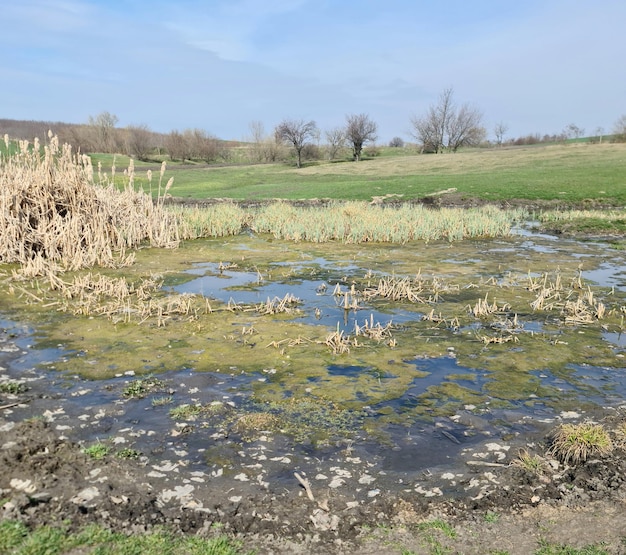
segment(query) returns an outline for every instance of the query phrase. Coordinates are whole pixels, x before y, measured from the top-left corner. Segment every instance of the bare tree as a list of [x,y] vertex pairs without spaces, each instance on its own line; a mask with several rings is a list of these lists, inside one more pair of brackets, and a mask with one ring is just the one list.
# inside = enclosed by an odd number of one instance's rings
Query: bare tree
[[573,139],[577,139],[584,135],[584,129],[579,127],[575,123],[571,123],[566,126],[563,135],[567,138]]
[[172,130],[165,138],[165,147],[172,161],[176,160],[180,160],[183,162],[191,157],[190,151],[191,150],[187,135],[176,130]]
[[503,143],[505,134],[506,134],[509,128],[507,124],[501,121],[495,125],[494,130],[494,134],[496,138],[496,144],[501,147]]
[[336,158],[340,150],[345,146],[346,142],[346,133],[345,128],[336,127],[325,132],[325,135],[327,143],[328,157],[330,161]]
[[452,98],[453,96],[453,88],[448,88],[441,93],[437,104],[430,106],[426,115],[420,118],[415,117],[411,120],[414,130],[413,134],[417,140],[421,142],[423,152],[442,152],[445,146],[445,133],[453,108]]
[[275,129],[275,135],[278,141],[285,141],[292,144],[296,153],[297,163],[297,167],[300,168],[302,159],[302,150],[310,139],[315,139],[318,135],[317,125],[313,120],[306,122],[303,120],[293,120],[285,119]]
[[345,131],[347,142],[352,145],[353,153],[353,157],[356,162],[360,160],[364,144],[368,142],[374,142],[377,137],[377,124],[370,119],[368,115],[364,114],[350,115],[346,116],[347,123]]
[[616,121],[613,128],[614,140],[621,142],[626,142],[626,114],[624,114]]
[[434,107],[431,107],[426,115],[420,118],[414,117],[411,121],[413,128],[412,134],[422,145],[422,152],[431,152],[438,153],[443,150],[443,137],[440,132],[438,121],[438,117]]
[[404,146],[404,140],[400,137],[394,137],[389,141],[389,146],[393,148],[403,148]]
[[263,123],[259,121],[252,121],[249,126],[252,135],[251,140],[251,147],[249,150],[250,159],[254,162],[275,162],[278,158],[280,150],[280,143],[276,142],[276,137],[266,135]]
[[154,148],[153,134],[147,125],[142,124],[140,125],[130,125],[125,128],[125,139],[126,151],[129,156],[136,156],[138,160],[146,161]]
[[215,137],[209,134],[203,129],[196,128],[194,129],[186,129],[183,134],[189,148],[189,158],[205,161],[207,163],[213,162],[219,157],[220,153],[219,140]]
[[484,139],[486,135],[485,129],[481,126],[482,114],[468,105],[463,105],[459,110],[451,115],[446,129],[447,137],[447,148],[455,153],[461,146],[475,146],[480,144]]
[[594,143],[595,142],[602,144],[605,132],[604,128],[602,126],[598,126],[595,131]]
[[473,146],[478,144],[484,139],[486,132],[481,125],[482,115],[478,110],[464,103],[458,110],[453,101],[453,88],[448,88],[441,93],[437,104],[431,105],[425,116],[412,118],[411,122],[413,126],[413,135],[422,145],[422,151],[440,153],[445,149],[455,152],[462,146]]
[[112,153],[116,151],[118,142],[116,134],[116,126],[119,120],[114,114],[105,111],[94,117],[89,115],[88,124],[92,131],[94,138],[95,148],[101,152]]
[[198,157],[207,163],[215,162],[219,158],[222,156],[222,151],[221,144],[218,138],[208,133],[202,133],[198,146]]

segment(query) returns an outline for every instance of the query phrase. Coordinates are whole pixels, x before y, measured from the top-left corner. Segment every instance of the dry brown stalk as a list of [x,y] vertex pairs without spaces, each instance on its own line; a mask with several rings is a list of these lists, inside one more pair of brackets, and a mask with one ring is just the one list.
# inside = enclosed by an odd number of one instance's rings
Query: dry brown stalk
[[501,344],[506,343],[512,341],[517,343],[519,340],[517,336],[511,334],[503,336],[490,336],[480,335],[479,337],[481,341],[485,344]]
[[480,317],[499,312],[503,312],[509,309],[511,307],[506,302],[502,306],[498,306],[496,299],[491,305],[488,301],[488,294],[486,294],[484,299],[479,299],[476,304],[472,307],[468,307],[471,313],[476,317]]
[[[350,336],[345,336],[343,330],[337,330],[328,335],[324,343],[331,348],[333,354],[342,354],[350,352],[350,346],[352,342]],[[354,345],[358,346],[355,340]]]
[[254,308],[260,314],[265,315],[269,315],[281,313],[293,312],[302,301],[289,292],[282,298],[276,297],[273,299],[268,298],[265,303],[261,303]]
[[387,337],[391,337],[391,331],[393,328],[393,324],[389,321],[384,327],[380,322],[374,323],[373,315],[370,315],[370,320],[365,320],[363,326],[359,326],[358,323],[355,323],[355,337],[363,336],[380,342]]
[[21,141],[19,152],[13,156],[0,158],[0,262],[21,264],[20,274],[25,277],[42,275],[49,271],[75,270],[96,265],[118,267],[132,263],[133,257],[126,254],[127,248],[134,248],[146,241],[155,246],[177,246],[178,238],[176,220],[144,193],[133,189],[134,167],[129,167],[127,187],[121,192],[99,171],[100,183],[94,183],[93,169],[89,157],[73,154],[70,145],[60,145],[57,137],[51,136],[48,144],[31,148],[27,141]]

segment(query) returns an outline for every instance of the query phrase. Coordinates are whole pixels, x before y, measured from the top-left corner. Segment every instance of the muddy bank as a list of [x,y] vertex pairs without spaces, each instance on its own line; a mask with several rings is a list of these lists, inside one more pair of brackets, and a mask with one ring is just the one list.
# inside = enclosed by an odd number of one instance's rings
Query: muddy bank
[[[459,445],[455,459],[412,473],[406,460],[401,469],[389,467],[358,445],[345,444],[318,450],[293,447],[278,433],[263,433],[253,439],[215,437],[193,421],[173,423],[169,429],[156,431],[150,427],[150,411],[118,398],[91,407],[77,401],[99,386],[73,377],[51,374],[29,366],[28,330],[16,326],[3,329],[0,339],[0,381],[21,384],[21,388],[0,393],[0,517],[23,520],[32,525],[59,523],[68,519],[75,528],[94,522],[115,530],[136,533],[162,525],[187,534],[212,535],[216,525],[261,553],[397,553],[404,548],[419,553],[430,553],[434,542],[462,553],[485,553],[498,548],[513,553],[533,553],[541,539],[575,546],[604,541],[617,554],[623,546],[626,524],[621,516],[626,498],[626,462],[623,433],[624,409],[616,408],[577,418],[594,417],[613,431],[615,447],[610,456],[571,466],[546,457],[546,466],[538,471],[515,464],[520,448],[545,455],[549,425],[533,438],[485,437],[471,444]],[[99,437],[109,451],[99,460],[82,451]],[[437,518],[454,527],[453,537],[422,525]],[[446,435],[433,433],[423,449],[435,448],[438,442],[456,443]],[[214,446],[230,461],[219,462]],[[109,390],[105,386],[97,395],[106,396]],[[190,383],[191,396],[199,394]],[[120,377],[122,385],[131,378]]]
[[[500,201],[468,196],[452,190],[413,199],[404,199],[400,196],[396,195],[377,197],[372,197],[371,204],[383,204],[387,206],[406,204],[420,204],[437,208],[470,208],[488,205],[494,205],[503,209],[512,208],[524,208],[530,211],[553,210],[605,210],[623,207],[600,199],[591,199],[580,202],[569,202],[558,199],[550,200],[532,199],[508,199]],[[277,201],[283,202],[297,206],[323,207],[338,202],[336,199],[321,198],[290,200],[280,199],[258,200],[240,200],[224,198],[195,198],[168,196],[162,200],[165,204],[176,205],[203,206],[233,202],[243,207],[250,208],[267,205]]]

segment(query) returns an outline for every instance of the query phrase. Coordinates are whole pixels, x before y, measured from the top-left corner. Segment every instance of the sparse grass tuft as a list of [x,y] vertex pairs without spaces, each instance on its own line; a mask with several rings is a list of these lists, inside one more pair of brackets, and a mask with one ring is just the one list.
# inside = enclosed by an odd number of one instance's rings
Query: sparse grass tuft
[[116,453],[116,457],[122,459],[133,459],[133,460],[137,459],[141,456],[140,452],[134,449],[130,448],[124,448],[122,449]]
[[171,409],[169,412],[170,417],[176,420],[195,420],[204,410],[202,405],[196,404],[184,404],[177,407]]
[[530,473],[530,474],[541,475],[548,470],[548,463],[544,458],[536,454],[531,454],[527,449],[521,449],[516,460],[515,458],[511,463],[514,466],[520,467]]
[[173,396],[169,395],[170,396],[157,397],[153,398],[151,402],[152,406],[155,407],[160,406],[164,406],[172,403],[173,401]]
[[418,525],[418,530],[424,533],[424,538],[431,555],[444,555],[452,552],[452,549],[441,544],[435,532],[441,533],[446,537],[452,539],[456,538],[456,532],[453,527],[442,519],[436,519],[429,521],[423,522]]
[[95,460],[100,460],[104,458],[110,451],[110,447],[100,442],[98,442],[90,446],[83,448],[82,452],[90,457]]
[[123,391],[123,396],[130,398],[136,398],[136,399],[145,397],[149,392],[163,388],[165,384],[162,380],[152,377],[147,377],[145,378],[141,378],[133,381],[126,386]]
[[491,523],[496,523],[500,519],[500,515],[498,513],[491,511],[487,511],[484,518],[486,522]]
[[418,529],[422,531],[429,530],[438,530],[442,531],[444,535],[450,538],[456,538],[456,532],[452,526],[444,520],[440,519],[435,519],[433,520],[423,522],[418,525]]
[[609,553],[601,544],[597,545],[593,544],[579,548],[574,547],[562,544],[556,544],[550,543],[544,540],[541,540],[539,549],[535,553],[535,555],[609,555]]
[[20,382],[14,381],[8,381],[0,383],[0,393],[10,394],[14,394],[14,395],[22,393],[30,389],[26,385]]
[[555,457],[565,463],[571,462],[575,464],[586,461],[590,456],[603,456],[609,454],[613,449],[613,443],[608,433],[601,424],[587,423],[581,423],[579,424],[564,424],[557,428],[553,434],[552,443],[549,454]]

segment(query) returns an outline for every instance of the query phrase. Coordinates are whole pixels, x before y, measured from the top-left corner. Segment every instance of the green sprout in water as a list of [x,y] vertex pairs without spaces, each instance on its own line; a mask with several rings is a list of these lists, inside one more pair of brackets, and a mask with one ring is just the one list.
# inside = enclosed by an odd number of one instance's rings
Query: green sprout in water
[[0,383],[0,393],[11,394],[19,394],[24,392],[29,389],[25,384],[15,381],[8,381]]
[[171,396],[157,397],[153,398],[151,403],[153,407],[162,406],[170,404],[173,402],[173,396],[169,395]]
[[141,378],[133,381],[126,386],[123,391],[123,396],[130,398],[136,398],[136,399],[145,397],[150,392],[162,388],[166,385],[163,381],[153,377],[147,377],[145,378]]

